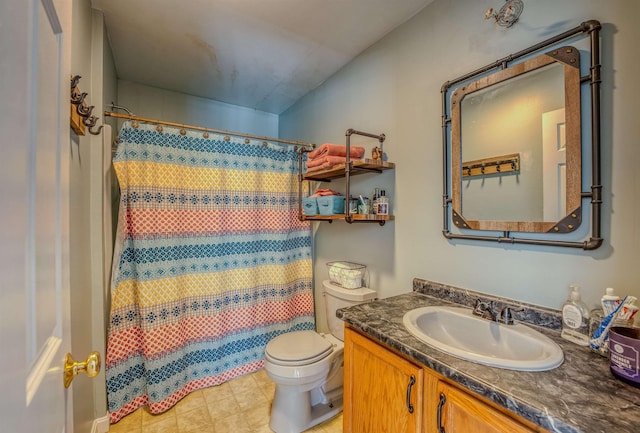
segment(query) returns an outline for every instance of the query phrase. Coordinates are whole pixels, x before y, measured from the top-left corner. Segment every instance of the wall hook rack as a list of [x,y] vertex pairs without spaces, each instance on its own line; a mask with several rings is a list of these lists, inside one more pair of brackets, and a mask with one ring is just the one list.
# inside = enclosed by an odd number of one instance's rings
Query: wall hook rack
[[505,174],[511,172],[518,173],[520,169],[520,157],[519,153],[494,157],[471,161],[466,161],[462,163],[462,177],[465,178],[476,176],[482,176],[490,174]]
[[71,78],[71,92],[70,96],[71,108],[71,128],[79,135],[85,135],[85,130],[88,130],[89,133],[93,135],[99,135],[104,125],[100,125],[97,130],[93,131],[99,117],[92,115],[92,112],[95,107],[94,105],[88,106],[85,100],[88,95],[88,92],[81,92],[78,85],[81,75],[76,75]]

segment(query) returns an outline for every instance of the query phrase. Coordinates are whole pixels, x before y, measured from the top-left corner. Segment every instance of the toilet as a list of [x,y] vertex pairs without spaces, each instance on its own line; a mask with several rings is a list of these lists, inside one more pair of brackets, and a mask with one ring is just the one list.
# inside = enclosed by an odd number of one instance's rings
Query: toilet
[[265,370],[268,376],[276,385],[275,394],[271,412],[270,427],[275,433],[300,433],[340,413],[343,405],[343,373],[344,323],[335,316],[338,309],[371,301],[376,298],[376,291],[368,288],[346,289],[326,279],[323,283],[327,321],[331,334],[322,334],[311,331],[296,331],[280,335],[269,342],[265,349]]

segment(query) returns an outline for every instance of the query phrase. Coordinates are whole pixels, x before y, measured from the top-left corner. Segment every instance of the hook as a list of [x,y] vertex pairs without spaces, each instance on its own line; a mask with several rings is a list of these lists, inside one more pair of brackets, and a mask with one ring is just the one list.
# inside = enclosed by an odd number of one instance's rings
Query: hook
[[81,105],[88,94],[87,92],[83,92],[80,94],[73,92],[71,96],[71,103],[75,105]]
[[99,135],[104,125],[100,125],[97,130],[98,131],[92,131],[91,127],[88,128],[89,133],[91,133],[93,135]]
[[83,120],[83,124],[88,127],[90,128],[94,126],[95,126],[96,123],[98,118],[95,116],[91,116],[89,117],[85,117]]
[[83,124],[87,127],[89,132],[93,135],[99,135],[104,125],[100,125],[96,131],[91,130],[95,125],[97,123],[98,117],[94,116],[89,116],[91,117],[85,117],[83,120]]
[[80,104],[76,106],[76,112],[81,116],[86,118],[91,116],[91,113],[95,106],[91,106],[87,107],[82,104]]
[[79,75],[77,75],[71,78],[71,89],[74,90],[78,83],[81,78],[81,76]]

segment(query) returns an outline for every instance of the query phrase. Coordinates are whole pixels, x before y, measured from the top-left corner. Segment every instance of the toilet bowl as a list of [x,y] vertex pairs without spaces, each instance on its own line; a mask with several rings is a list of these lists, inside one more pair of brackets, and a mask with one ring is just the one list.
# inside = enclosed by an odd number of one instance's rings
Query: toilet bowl
[[323,283],[328,323],[332,334],[322,334],[311,331],[296,331],[280,335],[269,342],[265,349],[265,370],[268,376],[276,385],[275,394],[271,412],[270,427],[275,433],[300,433],[340,413],[343,405],[343,370],[344,326],[342,321],[335,316],[337,309],[374,300],[377,292],[367,288],[345,289],[327,280]]

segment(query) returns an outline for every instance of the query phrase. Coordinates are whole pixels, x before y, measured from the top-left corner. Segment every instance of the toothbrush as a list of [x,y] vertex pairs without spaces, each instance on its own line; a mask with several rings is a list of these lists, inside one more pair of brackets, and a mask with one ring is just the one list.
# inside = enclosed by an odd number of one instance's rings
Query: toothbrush
[[590,347],[594,349],[599,350],[602,346],[604,342],[608,339],[608,333],[610,328],[611,328],[616,317],[623,308],[625,306],[632,305],[638,299],[633,296],[626,296],[622,301],[615,309],[612,313],[605,317],[598,328],[594,333],[590,341]]

